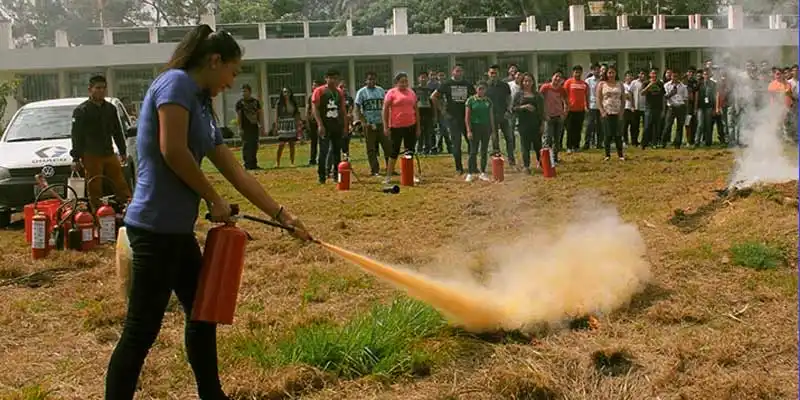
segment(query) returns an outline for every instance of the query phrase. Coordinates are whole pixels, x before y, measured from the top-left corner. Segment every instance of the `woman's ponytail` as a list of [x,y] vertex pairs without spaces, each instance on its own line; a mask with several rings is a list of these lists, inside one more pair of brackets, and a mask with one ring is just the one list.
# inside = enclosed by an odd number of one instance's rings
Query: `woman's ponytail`
[[210,26],[202,23],[187,33],[179,43],[174,51],[172,56],[164,68],[164,70],[173,69],[180,69],[187,70],[199,65],[203,59],[208,54],[207,41],[213,32]]

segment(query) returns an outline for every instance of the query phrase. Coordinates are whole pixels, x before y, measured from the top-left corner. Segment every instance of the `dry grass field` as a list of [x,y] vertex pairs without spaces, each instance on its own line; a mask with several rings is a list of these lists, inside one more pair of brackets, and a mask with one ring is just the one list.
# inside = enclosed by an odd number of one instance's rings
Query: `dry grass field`
[[[423,157],[423,184],[394,195],[381,193],[380,179],[367,177],[362,143],[352,142],[359,179],[350,192],[337,192],[333,184],[318,185],[315,171],[307,167],[272,169],[275,148],[269,145],[261,150],[262,165],[269,168],[256,174],[269,192],[302,219],[317,237],[384,262],[447,274],[447,254],[480,254],[483,242],[514,239],[522,229],[548,230],[572,218],[570,202],[588,192],[617,207],[623,219],[640,227],[654,275],[651,284],[624,309],[598,317],[599,324],[574,323],[565,329],[529,336],[521,334],[473,335],[447,326],[436,312],[314,245],[304,245],[277,231],[247,221],[240,224],[256,238],[249,246],[235,325],[219,329],[220,366],[226,390],[237,399],[530,399],[638,400],[643,399],[793,399],[798,394],[797,329],[797,181],[719,197],[714,190],[724,188],[734,159],[728,150],[630,150],[626,162],[603,162],[599,150],[564,156],[556,180],[508,172],[505,184],[466,183],[453,175],[450,156]],[[126,307],[114,276],[112,246],[88,253],[57,253],[42,261],[32,262],[19,224],[0,235],[0,399],[101,399],[106,365],[121,329]],[[139,399],[190,399],[197,398],[182,344],[183,312],[174,300],[142,373]],[[243,202],[215,173],[210,175],[233,202]],[[197,233],[202,241],[209,226],[200,222]],[[307,153],[298,155],[298,164],[305,164]]]

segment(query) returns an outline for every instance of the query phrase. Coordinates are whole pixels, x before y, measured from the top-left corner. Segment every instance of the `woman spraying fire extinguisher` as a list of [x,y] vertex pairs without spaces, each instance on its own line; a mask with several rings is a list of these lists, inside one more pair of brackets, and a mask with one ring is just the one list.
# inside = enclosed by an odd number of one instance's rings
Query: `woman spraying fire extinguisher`
[[[190,316],[198,283],[202,260],[201,251],[193,232],[201,199],[209,201],[211,218],[216,222],[229,222],[232,208],[216,191],[200,169],[201,160],[207,156],[233,186],[258,208],[282,223],[296,227],[294,235],[305,240],[311,239],[300,221],[272,199],[252,176],[245,172],[230,149],[223,142],[212,107],[212,98],[231,86],[240,67],[242,50],[231,35],[223,31],[215,32],[207,25],[200,25],[188,33],[177,46],[163,73],[154,80],[147,92],[141,108],[137,137],[138,169],[137,189],[127,211],[125,222],[132,253],[132,280],[124,329],[110,361],[106,379],[105,399],[132,399],[145,357],[157,337],[171,292],[175,292],[186,314]],[[192,321],[186,323],[186,352],[196,379],[199,398],[204,399],[229,399],[222,390],[218,372],[216,348],[216,324]]]

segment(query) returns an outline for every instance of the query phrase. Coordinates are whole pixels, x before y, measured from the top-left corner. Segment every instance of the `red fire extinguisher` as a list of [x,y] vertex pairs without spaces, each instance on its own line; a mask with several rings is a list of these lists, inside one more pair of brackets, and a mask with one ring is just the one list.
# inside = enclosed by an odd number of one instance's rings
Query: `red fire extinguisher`
[[45,258],[49,254],[50,246],[49,244],[50,240],[50,218],[45,214],[35,209],[31,222],[31,241],[32,259],[36,260]]
[[350,189],[352,167],[347,157],[344,158],[338,165],[339,181],[337,185],[337,189],[341,191],[346,191]]
[[552,178],[556,176],[555,168],[553,165],[553,161],[551,158],[551,149],[546,147],[541,149],[540,153],[540,157],[543,173],[544,178]]
[[413,154],[411,151],[407,151],[406,153],[401,156],[400,161],[401,176],[400,177],[400,184],[404,186],[414,186],[414,169]]
[[113,242],[116,238],[116,212],[111,205],[106,202],[97,210],[96,215],[98,223],[98,244],[104,244]]
[[[203,262],[196,294],[192,310],[192,320],[230,325],[233,321],[241,278],[244,264],[245,250],[248,239],[247,233],[231,223],[212,228],[209,232],[206,239],[203,256]],[[232,215],[238,214],[238,207],[231,205]]]
[[75,215],[74,222],[75,227],[80,233],[80,251],[86,251],[91,250],[95,245],[94,232],[95,226],[95,222],[94,218],[90,212],[86,210],[82,210]]
[[504,161],[503,157],[501,153],[497,152],[497,153],[493,154],[491,162],[492,172],[493,177],[494,181],[499,182],[504,182]]

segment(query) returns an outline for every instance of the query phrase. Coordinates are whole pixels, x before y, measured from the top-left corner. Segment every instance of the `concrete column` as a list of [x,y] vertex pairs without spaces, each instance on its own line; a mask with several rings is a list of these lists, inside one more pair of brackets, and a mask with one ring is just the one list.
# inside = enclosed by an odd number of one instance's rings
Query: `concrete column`
[[66,31],[62,30],[56,30],[55,33],[55,47],[70,47],[69,43],[69,39]]
[[526,32],[528,31],[527,24],[526,22],[521,22],[519,28],[519,32]]
[[0,51],[11,49],[15,48],[13,33],[12,28],[12,23],[9,21],[0,20]]
[[569,11],[570,31],[585,31],[585,11],[583,5],[569,5]]
[[618,73],[624,77],[624,73],[629,70],[629,52],[625,51],[623,51],[619,53],[619,58]]
[[448,65],[449,65],[447,73],[447,77],[449,77],[451,73],[452,70],[456,64],[456,56],[453,54],[449,54],[448,57]]
[[351,19],[348,19],[346,22],[346,35],[349,36],[353,36],[353,24]]
[[103,45],[112,45],[114,44],[113,35],[113,31],[109,28],[103,28],[102,31],[102,41]]
[[[355,60],[351,57],[348,61],[347,82],[347,86],[351,96],[355,97],[356,84],[357,80],[355,69]],[[413,69],[411,71],[407,71],[409,75],[409,80],[412,81]],[[413,60],[412,65],[413,67]]]
[[265,130],[269,130],[266,127],[271,127],[271,117],[272,115],[270,102],[269,98],[268,75],[268,66],[266,62],[259,62],[259,89],[263,107],[263,120],[265,125]]
[[313,80],[311,66],[311,62],[307,60],[304,64],[304,70],[306,85],[306,92],[308,96],[310,96],[312,92]]
[[266,24],[264,23],[259,23],[258,26],[258,34],[259,40],[263,40],[267,39]]
[[[538,57],[537,53],[533,53],[529,55],[528,63],[530,72],[538,82],[539,68]],[[536,83],[539,84],[539,82]]]
[[303,21],[303,32],[304,38],[309,38],[310,36],[310,25],[309,21]]
[[487,33],[492,33],[496,32],[496,21],[495,17],[491,16],[486,19],[486,23]]
[[394,35],[408,35],[408,9],[405,7],[394,7],[393,10],[392,26]]
[[744,16],[743,9],[742,5],[728,5],[727,7],[728,25],[728,29],[734,29],[739,30],[743,29],[743,22]]
[[453,33],[453,21],[452,17],[449,17],[445,19],[444,24],[444,33],[451,34]]
[[560,31],[564,31],[564,21],[558,21],[557,24],[557,31],[562,32]]
[[666,52],[663,48],[657,51],[656,65],[661,73],[665,72],[666,66]]
[[398,56],[391,56],[392,72],[392,76],[400,72],[406,72],[411,77],[408,79],[412,80],[411,76],[413,76],[414,72],[414,59],[413,55],[402,55]]
[[526,23],[527,31],[530,32],[534,32],[537,30],[536,21],[536,17],[534,16],[528,16],[526,19]]
[[157,44],[159,41],[158,27],[150,27],[148,28],[149,36],[149,42],[152,44]]
[[107,96],[112,98],[115,94],[115,73],[114,69],[109,67],[110,68],[106,68],[105,72],[105,76],[107,83]]
[[711,30],[714,29],[714,21],[712,19],[708,19],[707,22],[707,29]]
[[664,30],[665,28],[665,15],[659,14],[654,16],[653,17],[653,30]]
[[70,84],[68,74],[66,71],[58,71],[58,85],[59,97],[62,98],[72,97],[72,93],[70,93]]

